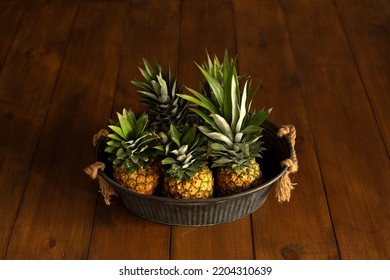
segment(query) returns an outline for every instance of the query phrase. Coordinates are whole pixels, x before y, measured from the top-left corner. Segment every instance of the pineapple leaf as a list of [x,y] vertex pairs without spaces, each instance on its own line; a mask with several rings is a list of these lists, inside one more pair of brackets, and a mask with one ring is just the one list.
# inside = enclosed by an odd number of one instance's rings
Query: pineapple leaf
[[108,141],[107,144],[108,145],[112,147],[119,147],[117,148],[121,147],[121,143],[117,141]]
[[142,96],[143,100],[146,96],[146,98],[149,98],[156,102],[157,101],[158,103],[159,99],[156,96],[156,95],[146,91],[138,91],[138,92],[143,94],[145,96]]
[[214,114],[218,113],[218,108],[206,97],[194,90],[189,88],[187,88],[191,93],[195,95],[195,97],[185,94],[176,94],[180,97],[187,100],[192,102],[206,109],[212,113]]
[[261,130],[261,127],[259,126],[254,125],[250,125],[248,126],[240,132],[244,134],[244,135],[248,135],[254,133],[260,134]]
[[127,156],[127,154],[124,150],[123,148],[119,148],[116,153],[117,158],[123,158]]
[[136,118],[133,112],[131,111],[133,110],[125,110],[124,108],[123,112],[123,116],[125,116],[125,117],[129,123],[131,127],[135,127]]
[[216,130],[218,130],[218,128],[209,116],[208,116],[202,111],[196,108],[190,108],[190,110],[194,112],[201,117],[211,126]]
[[183,155],[185,156],[186,152],[187,154],[188,148],[190,146],[186,145],[182,145],[178,150],[178,155]]
[[212,166],[213,167],[225,166],[231,163],[232,161],[231,159],[222,157],[218,159],[213,161]]
[[160,162],[164,165],[171,165],[177,162],[174,158],[168,157],[166,158],[165,158]]
[[235,128],[235,132],[240,132],[241,130],[244,119],[247,114],[246,108],[247,90],[247,81],[244,86],[242,97],[241,104],[239,112],[239,118],[237,124]]
[[248,106],[247,105],[248,111],[250,111],[251,105],[254,98],[257,92],[262,85],[261,83],[257,85],[256,85],[255,89],[253,91],[251,98],[250,98]]
[[221,116],[217,114],[213,115],[212,116],[212,117],[215,123],[219,129],[218,129],[221,133],[225,135],[232,141],[233,141],[233,133],[230,126],[229,125],[225,119]]
[[200,66],[197,64],[196,64],[201,71],[206,80],[209,84],[211,88],[213,93],[216,98],[220,108],[224,107],[223,106],[223,89],[217,79],[216,79],[211,75],[204,69]]
[[122,137],[118,137],[117,134],[108,134],[107,137],[118,141],[122,141],[123,139],[120,138]]
[[162,97],[167,97],[168,95],[168,90],[166,81],[163,79],[161,73],[158,75],[157,76],[158,82],[160,85],[160,92]]
[[124,111],[124,115],[119,115],[121,114],[117,113],[119,122],[124,136],[125,136],[125,139],[128,139],[133,132],[133,128],[130,124],[129,122],[125,117],[125,113]]
[[228,122],[236,123],[238,116],[237,110],[234,106],[238,102],[237,89],[238,85],[237,80],[235,69],[236,59],[232,60],[231,65],[228,60],[228,55],[226,51],[225,53],[223,67],[223,90],[225,94],[223,94],[223,114],[226,118]]
[[125,140],[126,140],[126,138],[124,134],[123,133],[121,128],[115,125],[109,125],[108,127],[111,129],[122,138]]
[[190,145],[195,138],[196,134],[197,127],[195,126],[191,126],[189,130],[183,135],[182,140],[182,144],[185,145]]
[[164,152],[165,152],[165,149],[163,145],[159,145],[157,146],[153,146],[153,148],[159,151]]
[[147,72],[149,77],[153,77],[154,73],[153,68],[145,58],[143,58],[144,66],[145,64],[145,69]]
[[236,126],[240,111],[237,105],[239,101],[238,100],[237,88],[238,86],[236,82],[236,77],[233,76],[231,79],[231,86],[228,82],[227,85],[230,85],[226,91],[230,91],[230,101],[229,98],[229,94],[225,94],[225,98],[226,98],[224,105],[225,105],[224,110],[224,115],[227,116],[232,116],[230,117],[232,118],[227,120],[231,122],[231,126],[234,128]]
[[106,146],[108,147],[105,147],[104,151],[111,154],[114,154],[117,149],[117,147],[110,146]]
[[222,142],[226,144],[229,148],[233,147],[234,144],[233,143],[227,136],[221,133],[217,132],[215,132],[204,126],[199,126],[200,131],[210,138],[219,142]]
[[[172,86],[171,92],[172,94],[172,98],[174,98],[176,94],[176,83],[177,85],[176,80],[174,80],[174,82]],[[170,69],[169,72],[170,74]],[[180,88],[179,89],[180,91]]]
[[138,138],[145,129],[148,124],[148,115],[144,113],[144,114],[141,115],[136,122],[135,127],[134,134],[134,138]]
[[154,89],[147,83],[142,81],[134,80],[132,80],[131,83],[136,86],[145,90],[146,90],[150,91]]
[[180,141],[180,134],[176,127],[171,123],[170,128],[170,135],[171,139],[175,142],[178,147],[180,147],[181,146]]
[[242,140],[244,133],[240,132],[238,132],[235,136],[234,142],[237,143],[241,143],[242,141]]
[[254,113],[248,120],[247,124],[245,125],[249,126],[250,125],[261,126],[263,123],[267,118],[271,112],[272,108],[267,110],[262,110]]
[[212,150],[217,151],[226,151],[226,146],[220,143],[216,142],[215,142],[210,145],[210,146]]

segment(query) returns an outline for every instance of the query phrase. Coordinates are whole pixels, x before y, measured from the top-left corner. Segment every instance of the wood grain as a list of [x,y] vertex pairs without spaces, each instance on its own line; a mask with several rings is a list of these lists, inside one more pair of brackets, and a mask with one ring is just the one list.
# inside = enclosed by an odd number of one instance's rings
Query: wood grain
[[348,41],[361,76],[362,81],[380,129],[380,132],[386,145],[388,155],[390,155],[390,127],[388,121],[390,118],[390,93],[390,81],[389,77],[390,69],[390,10],[388,7],[388,1],[379,0],[375,1],[356,1],[342,0],[344,1],[333,1],[337,7]]
[[88,2],[80,6],[73,27],[67,50],[50,107],[31,168],[29,179],[6,257],[8,259],[87,259],[96,202],[96,185],[82,172],[91,159],[91,137],[110,114],[120,56],[120,49],[125,28],[126,2],[104,3]]
[[[217,55],[221,61],[226,48],[233,58],[236,53],[234,26],[231,20],[232,16],[232,5],[230,1],[182,1],[181,23],[180,30],[180,53],[179,68],[180,78],[187,86],[198,89],[200,84],[201,78],[199,70],[195,67],[194,60],[201,64],[206,58],[205,50],[207,49],[210,55]],[[251,238],[251,226],[249,217],[246,217],[239,221],[213,227],[174,227],[172,230],[172,240],[171,259],[249,259],[253,258]]]
[[277,1],[257,1],[235,2],[235,20],[239,55],[240,71],[246,73],[251,73],[254,82],[262,81],[263,87],[255,98],[254,103],[257,108],[274,108],[270,118],[280,124],[292,123],[296,127],[298,135],[296,148],[299,162],[299,173],[292,176],[294,182],[298,184],[292,194],[291,201],[280,204],[275,197],[275,192],[271,194],[263,207],[252,215],[253,233],[256,259],[334,259],[338,258],[337,246],[334,235],[314,146],[310,131],[310,126],[303,98],[299,75],[295,66],[283,12]]
[[64,6],[60,5],[41,5],[28,9],[24,16],[9,52],[0,76],[0,110],[1,114],[0,125],[5,132],[0,139],[0,152],[1,156],[0,171],[0,223],[1,227],[0,236],[0,255],[4,257],[6,250],[26,184],[29,180],[29,175],[33,156],[50,102],[65,49],[77,8],[77,5]]
[[17,2],[0,2],[0,72],[9,51],[11,45],[18,29],[19,25],[24,13],[24,6]]
[[[2,0],[0,4],[0,193],[0,259],[314,259],[390,259],[390,167],[389,92],[390,2],[386,0],[359,1],[347,0],[253,0],[237,1],[227,0],[205,1],[177,0],[171,1],[107,0]],[[124,107],[130,107],[138,113],[145,109],[138,103],[139,95],[130,80],[141,77],[137,67],[142,65],[143,56],[151,62],[155,57],[164,66],[170,66],[180,82],[192,88],[198,89],[201,76],[193,61],[202,62],[206,59],[206,51],[221,58],[226,48],[231,56],[237,55],[240,74],[251,74],[254,84],[263,81],[263,86],[253,103],[254,108],[273,107],[271,120],[279,124],[293,123],[297,129],[297,151],[300,169],[292,178],[296,185],[289,203],[278,204],[272,191],[262,208],[251,215],[232,223],[205,227],[183,227],[162,225],[137,217],[128,211],[118,198],[108,208],[98,192],[98,184],[83,173],[83,169],[93,161],[92,136]]]
[[282,4],[285,12],[295,58],[299,73],[302,77],[302,87],[322,173],[341,258],[346,259],[386,259],[390,257],[390,206],[389,202],[390,194],[390,163],[370,105],[338,16],[335,7],[328,0],[314,1],[292,1],[282,0]]
[[[178,54],[178,39],[180,12],[180,1],[171,1],[167,2],[161,1],[133,1],[128,9],[127,28],[126,38],[122,47],[121,65],[117,81],[112,117],[115,118],[116,112],[129,107],[135,112],[140,113],[144,109],[139,103],[139,94],[136,87],[132,86],[130,82],[133,78],[142,79],[138,67],[143,67],[142,57],[152,62],[155,57],[163,68],[171,67],[172,73],[176,73]],[[114,205],[107,207],[102,202],[98,203],[89,257],[93,259],[168,259],[170,247],[170,227],[151,222],[137,217],[129,212],[118,199]],[[154,39],[158,44],[158,48],[151,43]],[[106,125],[107,121],[101,124]],[[145,248],[146,243],[148,248]]]
[[242,260],[253,259],[251,228],[250,223],[250,218],[249,216],[236,221],[225,224],[212,226],[200,227],[174,227],[172,231],[172,249],[171,253],[172,259],[195,260],[209,260],[238,259]]

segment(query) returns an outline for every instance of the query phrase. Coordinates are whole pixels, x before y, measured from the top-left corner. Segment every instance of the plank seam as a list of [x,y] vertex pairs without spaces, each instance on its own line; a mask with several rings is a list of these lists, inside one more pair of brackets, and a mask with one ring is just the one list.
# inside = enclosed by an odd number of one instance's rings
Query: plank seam
[[[304,89],[300,83],[299,89],[300,88],[299,92],[303,101],[304,109],[309,128],[310,130],[311,138],[314,148],[315,155],[318,167],[320,172],[320,176],[323,190],[325,195],[327,208],[330,219],[332,227],[333,234],[337,249],[338,256],[340,259],[340,250],[335,229],[335,225],[334,225],[332,213],[330,207],[323,174],[320,162],[316,141],[315,136],[312,132],[313,131],[312,127],[312,123],[309,115],[306,108],[308,107],[307,101],[303,93]],[[285,6],[281,2],[281,0],[278,0],[279,6],[280,6],[284,16],[285,25],[288,32],[288,39],[291,51],[293,58],[294,65],[298,73],[300,72],[297,66],[294,53],[293,44],[290,34],[292,33],[290,31],[291,29],[287,19],[286,14]]]
[[337,5],[335,2],[335,0],[331,0],[335,10],[343,33],[346,39],[348,47],[350,51],[352,57],[353,63],[358,73],[359,78],[364,91],[371,111],[375,121],[377,130],[378,130],[379,134],[388,156],[390,159],[390,147],[387,147],[386,142],[380,127],[376,114],[375,109],[373,105],[364,80],[360,67],[355,55],[354,49],[350,41],[350,38],[343,20],[341,16]]

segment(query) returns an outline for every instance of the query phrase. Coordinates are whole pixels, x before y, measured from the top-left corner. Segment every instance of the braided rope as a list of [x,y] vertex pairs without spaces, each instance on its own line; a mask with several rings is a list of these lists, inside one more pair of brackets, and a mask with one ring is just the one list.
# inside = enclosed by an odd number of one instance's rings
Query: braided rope
[[103,177],[98,174],[99,169],[104,170],[105,166],[105,164],[101,162],[98,161],[88,166],[84,169],[84,172],[92,178],[90,179],[98,179],[100,192],[102,193],[106,205],[110,205],[111,203],[111,197],[113,196],[117,196],[116,192],[115,191]]
[[297,183],[292,183],[290,178],[290,174],[298,172],[298,162],[295,149],[296,131],[295,127],[292,125],[282,125],[277,134],[280,138],[286,135],[290,136],[290,141],[292,148],[292,159],[287,159],[281,162],[281,165],[287,167],[287,171],[282,176],[276,183],[276,196],[279,202],[289,201],[291,196],[291,192],[296,184]]
[[100,129],[93,137],[92,142],[93,140],[93,146],[96,147],[98,140],[103,136],[105,136],[109,134],[109,132],[105,129]]

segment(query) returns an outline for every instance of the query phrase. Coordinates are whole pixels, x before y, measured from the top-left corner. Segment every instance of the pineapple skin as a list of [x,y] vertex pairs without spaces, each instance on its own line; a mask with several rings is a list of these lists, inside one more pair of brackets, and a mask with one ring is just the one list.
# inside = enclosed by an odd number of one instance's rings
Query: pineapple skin
[[115,167],[113,169],[113,176],[116,182],[122,186],[131,190],[137,193],[147,195],[153,195],[155,192],[160,182],[161,175],[162,173],[157,163],[153,163],[150,167],[146,168],[139,167],[135,171],[131,172],[126,172],[125,168],[121,168]]
[[257,185],[261,182],[262,178],[262,173],[260,169],[260,166],[253,158],[250,162],[253,167],[245,167],[238,169],[233,169],[222,167],[217,169],[216,180],[216,188],[217,192],[221,195],[225,195],[237,193],[244,191],[252,187]]
[[203,199],[208,198],[213,196],[214,181],[212,173],[210,169],[206,165],[201,171],[197,173],[188,181],[184,182],[180,179],[174,180],[170,176],[166,176],[164,182],[164,195],[168,197],[179,199]]

